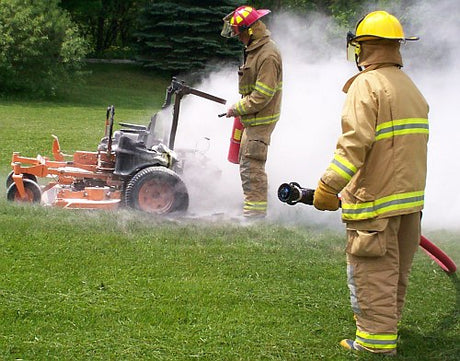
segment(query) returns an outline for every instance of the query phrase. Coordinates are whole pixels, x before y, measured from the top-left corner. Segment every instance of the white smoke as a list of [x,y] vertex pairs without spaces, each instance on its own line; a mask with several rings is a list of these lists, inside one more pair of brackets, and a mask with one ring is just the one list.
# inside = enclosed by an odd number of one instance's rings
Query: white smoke
[[[269,219],[282,222],[324,223],[340,226],[340,212],[319,212],[306,205],[289,206],[278,201],[277,190],[281,183],[295,181],[308,188],[315,188],[318,180],[331,160],[340,131],[340,115],[345,96],[341,89],[346,80],[357,72],[355,65],[345,60],[345,31],[339,32],[342,38],[338,39],[337,30],[332,20],[318,14],[312,14],[308,18],[287,14],[274,14],[269,25],[273,37],[282,52],[284,72],[282,116],[273,134],[266,168],[269,178]],[[456,183],[460,168],[457,146],[460,130],[457,107],[459,98],[460,70],[458,65],[460,24],[458,20],[460,13],[460,4],[444,0],[432,4],[420,3],[403,11],[399,9],[385,9],[401,19],[407,35],[419,35],[422,40],[402,45],[402,53],[405,66],[403,70],[408,73],[425,96],[430,106],[429,166],[423,226],[431,228],[459,228],[460,198]],[[206,154],[213,166],[222,170],[219,178],[215,172],[210,177],[202,168],[199,174],[193,174],[193,184],[187,182],[191,197],[190,212],[197,214],[223,213],[229,215],[238,215],[241,211],[243,198],[238,166],[226,161],[233,120],[226,118],[218,118],[217,114],[225,112],[227,107],[238,100],[237,69],[226,67],[210,74],[193,87],[228,100],[225,106],[192,96],[186,97],[182,103],[180,124],[176,141],[176,148],[198,148],[205,137],[211,140]],[[370,7],[369,11],[377,9]]]

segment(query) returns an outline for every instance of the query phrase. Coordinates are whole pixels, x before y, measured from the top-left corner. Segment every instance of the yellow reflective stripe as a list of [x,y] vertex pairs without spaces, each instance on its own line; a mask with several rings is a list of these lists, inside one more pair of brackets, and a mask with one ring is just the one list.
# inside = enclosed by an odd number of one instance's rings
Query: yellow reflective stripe
[[267,208],[267,202],[265,201],[261,202],[245,202],[244,209],[245,210],[246,210],[265,211]]
[[405,119],[394,120],[380,124],[376,127],[375,141],[379,140],[389,138],[394,136],[412,134],[429,134],[429,130],[428,119],[424,118],[409,118]]
[[362,331],[356,330],[356,337],[355,341],[359,344],[366,347],[376,349],[395,349],[397,346],[397,334],[370,334]]
[[282,90],[282,86],[283,84],[284,83],[280,82],[274,87],[276,88],[272,88],[265,84],[261,82],[256,82],[256,84],[252,84],[241,86],[239,88],[239,93],[243,95],[246,95],[250,93],[255,90],[261,93],[262,94],[272,97],[276,92]]
[[248,119],[242,119],[244,126],[253,126],[263,124],[268,124],[273,123],[279,120],[280,116],[280,113],[264,117],[256,117]]
[[348,181],[350,180],[353,175],[357,172],[357,168],[351,163],[340,155],[335,154],[333,159],[330,164],[329,167],[330,168],[337,173],[342,177]]
[[251,93],[254,89],[254,85],[252,84],[250,85],[240,86],[239,89],[239,93],[243,95],[245,95]]
[[241,100],[237,103],[236,103],[235,107],[239,115],[242,115],[246,113],[246,109],[245,108],[242,100]]
[[345,203],[342,199],[342,218],[346,220],[359,220],[372,218],[396,210],[402,210],[414,207],[423,206],[424,202],[424,191],[417,191],[411,192],[397,194],[384,197],[371,202],[367,202],[355,204],[351,204]]
[[274,93],[275,95],[276,90],[261,82],[256,82],[255,87],[254,89],[259,92],[270,97],[273,97]]

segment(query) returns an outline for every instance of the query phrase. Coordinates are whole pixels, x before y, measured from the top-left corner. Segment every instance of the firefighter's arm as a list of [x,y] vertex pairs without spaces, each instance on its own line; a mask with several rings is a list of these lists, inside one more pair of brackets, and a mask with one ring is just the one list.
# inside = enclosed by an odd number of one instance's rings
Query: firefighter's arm
[[[372,91],[368,82],[364,79],[359,79],[362,81],[355,81],[349,91],[342,114],[342,134],[338,140],[334,156],[329,166],[321,178],[319,184],[323,184],[327,187],[322,187],[318,186],[319,195],[333,194],[337,195],[348,183],[365,162],[366,156],[372,145],[375,139],[375,125],[377,117],[377,103],[375,94]],[[315,190],[315,198],[318,197]]]
[[257,113],[267,105],[281,86],[280,79],[281,70],[280,65],[276,58],[271,56],[264,60],[259,70],[254,88],[249,94],[244,97],[232,107],[233,111],[236,115],[243,115]]

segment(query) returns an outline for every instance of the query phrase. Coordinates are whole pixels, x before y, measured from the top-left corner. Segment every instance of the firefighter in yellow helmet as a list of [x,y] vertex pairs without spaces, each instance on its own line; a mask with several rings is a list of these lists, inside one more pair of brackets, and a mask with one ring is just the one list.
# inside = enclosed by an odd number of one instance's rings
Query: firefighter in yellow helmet
[[271,40],[269,31],[260,19],[271,11],[264,9],[257,10],[249,6],[241,6],[224,18],[224,23],[221,35],[225,37],[237,37],[245,45],[243,63],[238,72],[239,78],[239,92],[242,98],[227,110],[226,117],[240,117],[244,128],[241,140],[239,157],[240,173],[244,195],[244,204],[243,213],[245,217],[256,218],[262,218],[266,216],[267,210],[267,193],[268,183],[265,167],[271,135],[280,116],[281,104],[282,76],[282,61],[280,53],[275,43]]
[[355,338],[342,340],[340,344],[348,349],[395,355],[397,346],[397,326],[402,314],[410,270],[413,258],[421,237],[421,213],[424,203],[424,193],[427,169],[428,105],[423,96],[411,80],[401,69],[403,64],[399,44],[418,38],[406,38],[398,18],[384,11],[374,11],[357,23],[356,34],[349,33],[347,37],[348,53],[362,71],[350,79],[345,85],[343,90],[347,95],[342,114],[342,133],[338,140],[332,161],[320,180],[314,196],[314,206],[321,210],[337,210],[339,206],[339,192],[341,197],[342,219],[346,223],[347,237],[347,271],[352,309],[354,313],[357,327]]

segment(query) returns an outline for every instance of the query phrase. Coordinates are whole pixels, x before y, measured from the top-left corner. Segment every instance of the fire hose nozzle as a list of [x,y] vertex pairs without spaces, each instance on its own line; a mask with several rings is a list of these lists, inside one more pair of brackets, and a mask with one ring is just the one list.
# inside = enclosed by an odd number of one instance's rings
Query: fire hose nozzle
[[278,191],[278,197],[281,202],[286,203],[290,205],[294,205],[298,203],[303,203],[309,205],[313,205],[314,193],[315,189],[302,188],[298,183],[294,182],[284,183],[279,186]]

